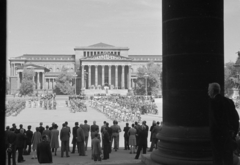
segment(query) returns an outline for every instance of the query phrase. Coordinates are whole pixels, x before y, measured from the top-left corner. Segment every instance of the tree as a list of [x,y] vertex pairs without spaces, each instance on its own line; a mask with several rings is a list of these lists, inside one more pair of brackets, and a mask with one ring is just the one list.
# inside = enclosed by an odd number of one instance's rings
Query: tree
[[21,85],[19,89],[19,91],[21,95],[25,95],[32,94],[34,92],[34,88],[35,84],[33,80],[33,78],[35,75],[35,73],[33,69],[28,69],[24,67],[23,72],[23,76]]
[[73,77],[72,74],[69,73],[67,68],[63,67],[62,68],[61,72],[56,80],[56,88],[55,90],[56,92],[59,91],[64,94],[68,94],[69,95],[74,94],[74,87],[69,83],[71,82]]
[[239,88],[240,84],[238,74],[240,74],[240,68],[238,68],[234,67],[234,63],[233,62],[229,62],[225,64],[225,68],[224,73],[225,73],[224,80],[225,81],[224,84],[225,84],[224,86],[225,94],[229,97],[233,94],[232,88],[236,87]]
[[147,88],[148,94],[150,94],[154,95],[159,93],[160,90],[161,92],[161,66],[158,64],[156,64],[152,61],[145,66],[139,67],[137,71],[137,86],[135,90],[135,93],[138,95],[144,95],[146,92],[146,77],[143,76],[146,74],[148,75],[147,80]]

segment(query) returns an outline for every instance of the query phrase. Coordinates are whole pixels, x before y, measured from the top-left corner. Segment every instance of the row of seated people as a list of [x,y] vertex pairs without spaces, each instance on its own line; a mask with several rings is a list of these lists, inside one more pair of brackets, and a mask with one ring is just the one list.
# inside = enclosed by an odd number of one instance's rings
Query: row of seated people
[[112,85],[106,86],[102,85],[94,86],[96,85],[92,85],[88,88],[91,89],[100,89],[105,90],[106,88],[111,89],[124,89],[126,88],[121,88],[121,86],[115,87],[117,86]]

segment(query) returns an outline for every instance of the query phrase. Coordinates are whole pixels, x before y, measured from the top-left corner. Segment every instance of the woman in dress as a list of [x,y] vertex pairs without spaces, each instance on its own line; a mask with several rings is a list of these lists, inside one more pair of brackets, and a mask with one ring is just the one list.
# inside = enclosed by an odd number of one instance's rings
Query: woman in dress
[[37,157],[35,152],[37,149],[38,142],[39,144],[41,141],[41,132],[40,134],[39,129],[40,128],[36,127],[36,132],[34,132],[31,142],[32,142],[32,148],[33,150],[32,159],[36,159]]
[[52,127],[54,128],[51,130],[51,138],[50,145],[53,151],[54,149],[55,152],[55,157],[56,155],[57,150],[59,147],[59,131],[57,130],[58,126],[56,124]]
[[137,131],[134,127],[134,124],[132,124],[132,128],[130,128],[128,132],[129,136],[129,140],[130,150],[130,154],[135,153],[136,145],[136,135]]

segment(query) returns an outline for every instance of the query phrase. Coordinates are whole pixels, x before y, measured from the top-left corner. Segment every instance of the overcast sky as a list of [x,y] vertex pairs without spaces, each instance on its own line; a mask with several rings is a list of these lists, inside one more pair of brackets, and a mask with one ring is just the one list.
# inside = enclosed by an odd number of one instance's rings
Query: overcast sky
[[[162,55],[161,12],[161,0],[7,0],[7,57],[13,57],[20,56],[24,54],[74,54],[74,47],[79,46],[87,46],[101,42],[115,46],[130,47],[129,55]],[[237,56],[236,52],[240,50],[240,0],[225,0],[224,22],[225,34],[225,62],[231,61],[235,62]]]

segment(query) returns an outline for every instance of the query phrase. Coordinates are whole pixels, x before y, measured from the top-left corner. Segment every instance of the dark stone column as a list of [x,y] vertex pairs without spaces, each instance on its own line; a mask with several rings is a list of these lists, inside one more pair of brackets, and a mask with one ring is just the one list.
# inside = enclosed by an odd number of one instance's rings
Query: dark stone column
[[157,137],[161,140],[158,144],[158,150],[151,153],[151,159],[159,164],[184,165],[201,165],[212,164],[212,160],[210,138],[208,124],[208,84],[212,82],[218,82],[223,89],[224,83],[224,63],[223,6],[223,0],[214,1],[210,0],[206,1],[198,0],[162,0],[162,7],[163,61],[163,76],[162,80],[163,90],[163,127],[161,132]]

